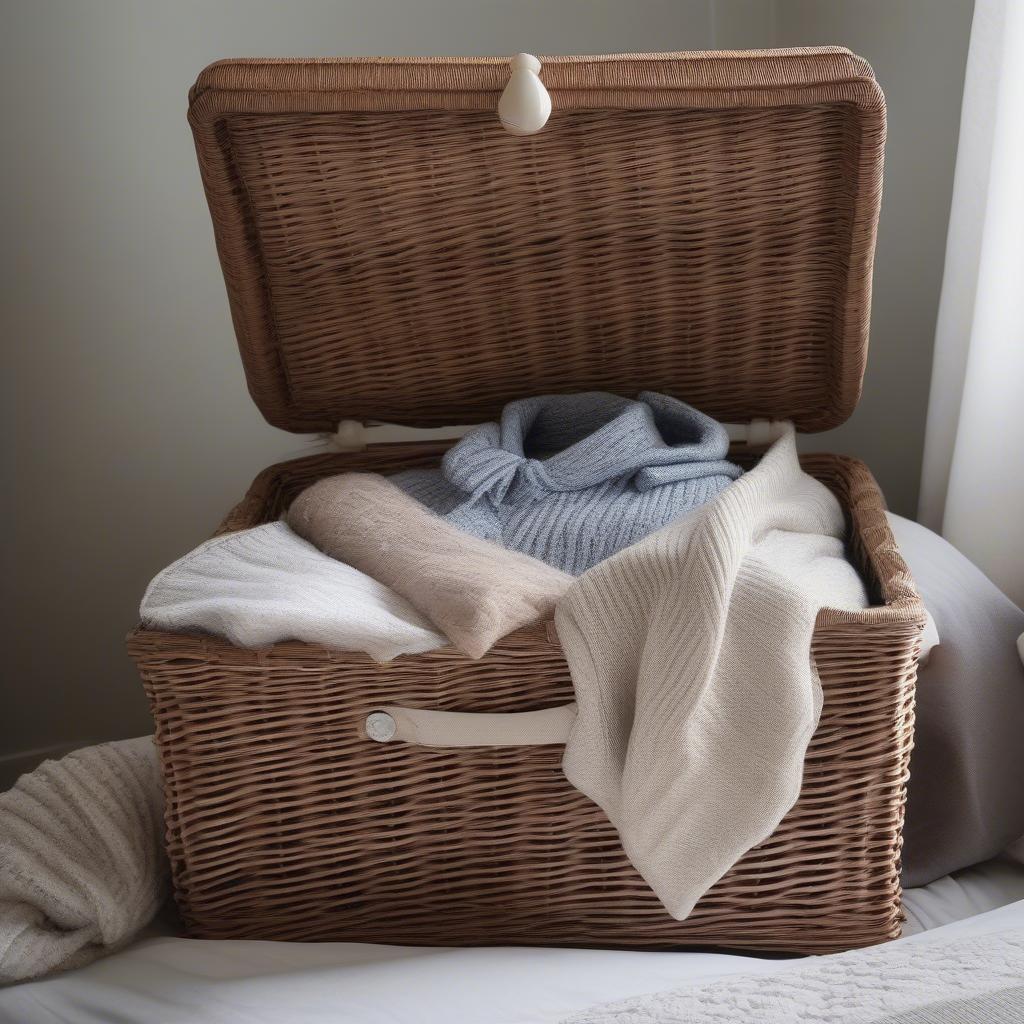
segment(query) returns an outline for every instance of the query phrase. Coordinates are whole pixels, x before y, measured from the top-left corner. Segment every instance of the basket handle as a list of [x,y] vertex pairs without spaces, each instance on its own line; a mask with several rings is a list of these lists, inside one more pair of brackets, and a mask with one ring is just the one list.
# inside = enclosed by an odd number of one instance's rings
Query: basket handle
[[565,744],[577,713],[577,704],[572,703],[543,710],[513,713],[476,713],[448,712],[385,705],[366,716],[363,732],[367,738],[380,743],[399,741],[429,747],[464,747],[479,746],[492,747]]

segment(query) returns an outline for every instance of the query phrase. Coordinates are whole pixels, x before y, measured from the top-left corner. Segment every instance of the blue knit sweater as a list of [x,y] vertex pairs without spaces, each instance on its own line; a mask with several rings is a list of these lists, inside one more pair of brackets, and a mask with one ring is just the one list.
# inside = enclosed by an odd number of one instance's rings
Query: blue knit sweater
[[445,454],[440,469],[403,471],[391,477],[394,483],[452,523],[474,535],[502,543],[576,575],[719,494],[742,470],[727,460],[728,438],[723,426],[684,403],[664,395],[644,392],[635,401],[599,391],[575,394],[540,396],[510,403],[504,408],[500,422],[476,427]]

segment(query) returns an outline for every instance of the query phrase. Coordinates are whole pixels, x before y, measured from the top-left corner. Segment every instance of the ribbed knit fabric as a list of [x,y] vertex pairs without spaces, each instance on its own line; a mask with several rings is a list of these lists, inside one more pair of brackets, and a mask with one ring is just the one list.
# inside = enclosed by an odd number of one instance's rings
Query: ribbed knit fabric
[[12,789],[0,795],[0,984],[26,979],[54,971],[81,966],[125,944],[150,921],[169,894],[168,868],[165,856],[162,789],[156,751],[151,736],[80,749],[58,761],[49,761],[19,779]]
[[141,602],[140,617],[147,627],[175,632],[202,632],[220,636],[243,648],[264,648],[280,641],[297,640],[343,651],[364,651],[381,663],[403,654],[421,653],[445,645],[445,638],[431,628],[431,622],[385,584],[323,553],[280,521],[211,538],[161,572],[152,580]]
[[439,470],[410,470],[391,477],[398,486],[456,526],[480,538],[492,540],[576,575],[717,495],[742,473],[727,457],[729,443],[725,427],[679,400],[646,391],[633,400],[600,391],[575,394],[540,396],[510,403],[503,411],[500,423],[488,423],[470,432],[447,452]]
[[[625,852],[674,918],[685,919],[697,901],[742,855],[770,835],[799,796],[806,747],[818,722],[823,697],[809,651],[817,613],[823,603],[861,607],[865,591],[852,567],[811,571],[812,564],[801,565],[803,545],[790,543],[778,530],[837,539],[845,532],[843,512],[829,489],[800,470],[792,427],[751,470],[710,503],[581,575],[557,605],[555,621],[574,684],[579,712],[567,743],[563,767],[570,782],[602,807],[619,832]],[[835,550],[825,543],[817,553],[834,560]]]

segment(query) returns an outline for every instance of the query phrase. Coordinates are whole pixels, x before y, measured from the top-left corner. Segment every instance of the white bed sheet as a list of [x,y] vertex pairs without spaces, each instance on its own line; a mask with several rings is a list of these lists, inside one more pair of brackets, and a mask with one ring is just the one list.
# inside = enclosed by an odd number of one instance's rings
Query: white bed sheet
[[[594,1004],[738,973],[777,973],[798,962],[708,953],[659,953],[531,948],[442,949],[337,943],[308,944],[247,941],[199,941],[157,934],[142,938],[123,951],[83,969],[42,981],[0,990],[0,1023],[12,1024],[271,1024],[548,1024]],[[908,922],[905,941],[926,941],[939,929],[986,930],[1024,921],[1024,866],[997,860],[905,894]]]

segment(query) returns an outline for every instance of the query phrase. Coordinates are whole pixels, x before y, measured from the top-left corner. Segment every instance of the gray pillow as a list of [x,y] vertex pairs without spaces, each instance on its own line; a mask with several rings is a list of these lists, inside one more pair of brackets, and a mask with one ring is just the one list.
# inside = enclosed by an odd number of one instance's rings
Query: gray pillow
[[904,887],[921,886],[953,871],[993,857],[1024,834],[1024,671],[1016,640],[1024,630],[1024,613],[961,553],[941,537],[917,523],[889,513],[890,525],[922,598],[936,624],[940,642],[918,672],[915,743],[911,758],[904,840],[902,880]]

